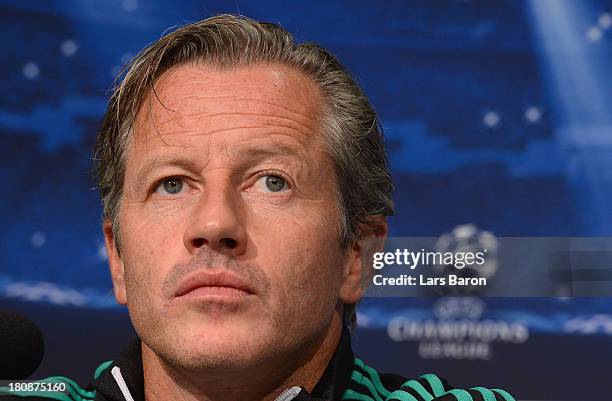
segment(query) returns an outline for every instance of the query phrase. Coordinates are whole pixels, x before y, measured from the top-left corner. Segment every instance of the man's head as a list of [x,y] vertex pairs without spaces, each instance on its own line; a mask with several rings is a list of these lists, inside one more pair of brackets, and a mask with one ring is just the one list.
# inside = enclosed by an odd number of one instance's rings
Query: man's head
[[305,347],[315,347],[339,318],[345,305],[354,305],[362,295],[368,255],[381,246],[387,231],[384,217],[392,213],[391,185],[378,120],[366,98],[335,57],[313,44],[295,45],[289,33],[275,25],[255,22],[244,17],[218,16],[178,29],[141,52],[130,65],[121,84],[113,92],[96,147],[97,169],[104,206],[105,234],[116,298],[127,305],[135,328],[146,344],[170,364],[188,367],[224,366],[238,368],[257,366],[275,355],[290,355]]

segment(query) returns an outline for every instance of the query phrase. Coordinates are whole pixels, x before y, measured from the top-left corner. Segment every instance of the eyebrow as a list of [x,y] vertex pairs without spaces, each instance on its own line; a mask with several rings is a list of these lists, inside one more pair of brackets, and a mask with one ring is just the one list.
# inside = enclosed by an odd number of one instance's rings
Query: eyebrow
[[138,188],[144,186],[147,177],[153,172],[163,167],[171,166],[178,167],[188,170],[196,169],[195,163],[192,161],[184,158],[172,156],[157,156],[146,161],[143,166],[139,170],[135,180]]
[[[294,147],[284,144],[275,144],[273,145],[241,148],[231,156],[243,161],[239,164],[246,164],[269,158],[286,157],[299,158],[304,155]],[[197,169],[197,162],[186,158],[174,156],[156,156],[146,161],[138,172],[135,180],[137,187],[142,187],[146,181],[146,177],[158,169],[171,166],[193,171]]]

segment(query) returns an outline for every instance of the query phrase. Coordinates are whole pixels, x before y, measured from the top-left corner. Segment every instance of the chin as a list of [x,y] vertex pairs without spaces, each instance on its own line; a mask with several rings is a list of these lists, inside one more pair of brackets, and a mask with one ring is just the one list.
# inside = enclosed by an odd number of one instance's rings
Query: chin
[[276,353],[276,343],[270,333],[264,332],[261,324],[241,324],[237,322],[213,322],[207,323],[201,323],[196,326],[186,326],[183,332],[174,332],[172,336],[165,337],[176,339],[169,346],[171,355],[165,355],[184,367],[199,369],[222,368],[244,368],[256,366]]

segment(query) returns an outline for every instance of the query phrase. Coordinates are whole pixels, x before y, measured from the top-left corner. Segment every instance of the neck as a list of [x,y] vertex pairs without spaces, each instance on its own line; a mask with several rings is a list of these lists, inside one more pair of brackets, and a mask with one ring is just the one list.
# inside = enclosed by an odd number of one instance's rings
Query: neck
[[296,351],[293,355],[278,355],[274,359],[243,371],[219,372],[186,371],[178,367],[173,367],[166,363],[146,345],[142,342],[142,357],[144,376],[145,397],[147,401],[164,401],[170,399],[189,401],[272,401],[285,389],[292,386],[300,386],[309,391],[313,389],[323,374],[338,344],[342,329],[341,318],[335,314],[330,325],[320,338]]

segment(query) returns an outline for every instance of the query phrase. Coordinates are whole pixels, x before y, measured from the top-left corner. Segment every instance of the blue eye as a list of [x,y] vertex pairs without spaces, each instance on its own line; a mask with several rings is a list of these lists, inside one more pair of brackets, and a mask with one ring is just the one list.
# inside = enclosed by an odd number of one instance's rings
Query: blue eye
[[256,183],[256,187],[259,187],[258,190],[264,192],[280,192],[288,189],[288,185],[285,179],[277,175],[268,174],[263,176],[258,179]]
[[269,175],[265,177],[266,179],[265,183],[267,188],[271,191],[274,192],[278,192],[284,189],[285,189],[286,185],[287,185],[284,179],[278,176],[273,175]]
[[160,191],[165,191],[165,193],[174,195],[180,193],[182,189],[183,185],[183,180],[176,177],[173,177],[162,180],[154,192],[160,193]]

